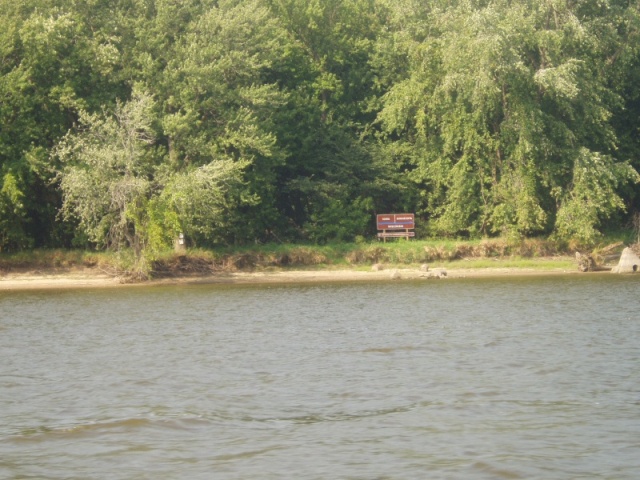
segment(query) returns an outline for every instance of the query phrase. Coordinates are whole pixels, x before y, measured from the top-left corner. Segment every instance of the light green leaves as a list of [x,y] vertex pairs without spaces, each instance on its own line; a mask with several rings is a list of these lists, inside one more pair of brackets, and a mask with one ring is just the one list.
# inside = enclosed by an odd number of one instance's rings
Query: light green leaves
[[629,182],[640,183],[640,175],[626,162],[616,162],[612,157],[582,148],[576,156],[574,161],[571,184],[568,190],[560,199],[560,205],[556,222],[556,230],[558,235],[563,238],[574,238],[585,243],[592,243],[600,236],[597,228],[601,220],[608,217],[614,212],[625,208],[623,200],[617,192],[619,185]]
[[556,67],[543,68],[537,71],[534,75],[534,81],[544,93],[556,97],[572,100],[578,96],[580,90],[576,79],[581,62],[575,59],[570,60]]
[[[95,243],[156,249],[171,242],[176,232],[187,232],[199,244],[300,239],[326,240],[373,233],[365,219],[376,211],[416,211],[427,234],[453,236],[507,235],[513,238],[544,234],[591,239],[623,206],[638,210],[637,188],[632,184],[639,159],[640,15],[637,2],[568,2],[564,0],[311,0],[134,0],[123,2],[0,1],[0,248],[22,248],[29,245],[70,246],[77,221]],[[63,199],[65,216],[55,216]]]
[[[632,168],[614,159],[616,140],[610,120],[618,99],[608,83],[598,52],[607,50],[600,36],[599,12],[592,18],[566,2],[531,2],[527,5],[504,1],[485,3],[478,2],[457,2],[447,7],[431,10],[427,37],[414,34],[410,41],[404,40],[409,61],[403,79],[395,83],[384,97],[378,120],[387,134],[403,137],[397,141],[413,145],[414,175],[426,191],[424,209],[431,217],[432,232],[442,235],[505,233],[513,237],[549,232],[557,212],[556,233],[563,237],[576,235],[590,239],[601,220],[623,206],[615,191],[635,174]],[[561,202],[560,210],[556,211],[555,187],[569,183],[572,193]],[[591,173],[588,181],[575,170],[578,163]],[[578,217],[584,228],[570,229],[571,219]]]
[[63,212],[67,218],[76,218],[91,241],[118,249],[128,246],[133,248],[139,253],[143,248],[145,239],[141,237],[140,231],[147,218],[145,207],[152,193],[153,165],[149,158],[148,147],[153,144],[155,136],[151,127],[153,100],[148,94],[140,93],[130,102],[117,104],[112,114],[94,114],[82,113],[80,130],[68,134],[57,147],[56,154],[64,166],[60,176],[60,186],[63,193]]
[[256,199],[243,198],[242,193],[244,189],[243,176],[243,170],[249,164],[234,161],[229,159],[219,159],[202,166],[189,169],[171,176],[158,197],[156,205],[166,212],[175,212],[179,223],[179,228],[191,239],[204,237],[213,240],[227,227],[242,220],[233,214],[237,207],[242,204],[250,203]]

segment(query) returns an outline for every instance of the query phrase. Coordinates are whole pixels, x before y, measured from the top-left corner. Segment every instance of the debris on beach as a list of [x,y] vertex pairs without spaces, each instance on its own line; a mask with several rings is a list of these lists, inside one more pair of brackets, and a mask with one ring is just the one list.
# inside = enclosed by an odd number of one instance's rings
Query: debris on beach
[[587,272],[594,271],[596,266],[596,262],[592,256],[587,254],[581,254],[580,252],[576,252],[575,257],[578,264],[578,269],[582,272]]
[[439,279],[446,278],[447,276],[447,271],[443,268],[439,269],[438,269],[426,272],[420,275],[421,278],[434,279]]

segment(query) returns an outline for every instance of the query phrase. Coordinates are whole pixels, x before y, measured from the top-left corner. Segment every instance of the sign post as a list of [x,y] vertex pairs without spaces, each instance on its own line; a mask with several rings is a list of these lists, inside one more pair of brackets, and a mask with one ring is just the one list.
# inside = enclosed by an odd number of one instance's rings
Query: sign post
[[415,237],[415,232],[409,230],[415,229],[415,216],[411,213],[403,213],[401,214],[381,214],[377,215],[377,219],[378,239],[382,239],[386,242],[386,238],[406,238]]

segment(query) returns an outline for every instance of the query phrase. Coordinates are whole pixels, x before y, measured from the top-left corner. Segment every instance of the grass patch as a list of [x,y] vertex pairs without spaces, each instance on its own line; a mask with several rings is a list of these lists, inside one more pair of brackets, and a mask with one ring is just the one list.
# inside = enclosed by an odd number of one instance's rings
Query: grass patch
[[0,253],[0,269],[7,271],[22,270],[61,270],[88,267],[86,268],[101,267],[108,268],[116,266],[119,262],[117,253],[111,252],[98,252],[79,250],[54,249],[50,250],[44,249],[34,249],[34,250],[11,253]]
[[532,258],[512,257],[514,258],[494,259],[486,259],[456,260],[446,264],[451,268],[465,268],[474,269],[497,268],[509,268],[532,269],[538,270],[561,269],[576,270],[576,263],[574,259],[566,257],[550,258]]

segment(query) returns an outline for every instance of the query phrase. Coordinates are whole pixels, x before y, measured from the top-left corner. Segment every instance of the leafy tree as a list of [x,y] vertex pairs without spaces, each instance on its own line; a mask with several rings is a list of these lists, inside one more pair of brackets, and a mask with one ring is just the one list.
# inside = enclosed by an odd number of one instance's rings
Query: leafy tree
[[69,244],[71,226],[55,219],[61,199],[52,182],[55,168],[50,162],[48,151],[75,122],[80,109],[94,110],[104,103],[114,102],[113,91],[118,91],[119,79],[115,74],[119,58],[117,49],[103,31],[87,23],[88,19],[64,2],[43,1],[7,2],[3,0],[0,6],[0,46],[0,175],[0,179],[6,178],[0,216],[0,223],[6,223],[2,244],[9,248]]
[[572,182],[558,212],[556,223],[556,233],[562,238],[573,238],[585,244],[593,244],[599,236],[597,228],[602,220],[618,209],[624,209],[623,198],[616,192],[621,182],[631,181],[640,182],[640,176],[628,163],[618,164],[610,157],[591,152],[587,148],[582,148],[574,164]]
[[[640,17],[637,1],[580,2],[537,0],[460,1],[380,0],[317,1],[287,0],[133,0],[66,2],[59,0],[0,1],[0,250],[71,244],[76,221],[94,242],[151,252],[182,230],[197,244],[303,239],[320,242],[372,233],[374,212],[412,210],[426,218],[430,235],[507,235],[513,238],[554,232],[560,237],[593,242],[599,229],[624,221],[622,212],[640,209],[635,170],[640,168],[638,124]],[[125,119],[139,110],[140,129],[134,131],[130,178],[125,175],[121,143]],[[81,186],[97,195],[100,176],[116,188],[81,210]],[[92,173],[89,151],[103,161]],[[134,92],[145,90],[154,102]],[[56,217],[64,198],[64,216]]]
[[24,112],[31,107],[29,69],[21,63],[22,51],[20,39],[20,30],[22,23],[22,17],[19,10],[8,2],[1,1],[0,8],[4,12],[0,17],[0,249],[30,248],[34,242],[29,231],[29,186],[31,178],[30,168],[25,158],[24,153],[32,139],[30,132],[34,127]]
[[[202,16],[192,22],[175,47],[175,54],[169,63],[160,86],[163,115],[162,123],[168,149],[171,168],[180,171],[186,167],[201,167],[220,157],[237,163],[245,170],[246,188],[242,196],[246,201],[239,202],[237,216],[245,220],[227,224],[224,235],[220,232],[208,241],[245,241],[261,234],[273,219],[274,169],[283,160],[274,135],[273,112],[284,103],[284,95],[270,79],[275,60],[283,54],[284,45],[283,32],[268,10],[258,1],[245,2],[225,0],[205,11]],[[199,236],[201,242],[207,242],[205,236]],[[203,233],[209,227],[202,226]]]
[[[296,0],[272,0],[268,3],[287,31],[289,42],[287,63],[278,66],[283,72],[278,84],[287,92],[287,103],[278,111],[277,138],[287,159],[278,168],[276,206],[290,221],[290,228],[284,232],[291,237],[307,238],[318,241],[352,237],[370,232],[375,207],[389,202],[397,187],[384,180],[393,169],[366,132],[374,116],[370,100],[373,94],[374,77],[368,63],[373,51],[374,39],[382,27],[375,3],[369,1],[311,2]],[[337,212],[342,212],[342,219],[336,219]]]
[[[404,78],[394,83],[385,96],[379,119],[387,134],[410,146],[408,160],[414,164],[413,177],[426,191],[424,211],[432,216],[431,226],[434,233],[453,235],[503,233],[518,237],[549,231],[556,223],[559,236],[572,234],[554,220],[558,209],[580,196],[574,190],[580,184],[572,174],[584,158],[610,158],[607,171],[616,178],[590,177],[591,187],[608,192],[631,178],[627,166],[615,158],[616,138],[610,122],[612,108],[619,101],[602,74],[604,43],[592,26],[602,13],[598,11],[579,16],[576,7],[564,2],[506,2],[465,2],[443,7],[436,6],[416,16],[419,22],[428,21],[428,35],[421,29],[409,29],[413,34],[402,42],[409,62]],[[620,207],[620,201],[598,202],[594,214],[588,217],[591,227]],[[416,3],[407,2],[414,10],[427,10]]]
[[142,234],[148,221],[147,205],[154,191],[153,175],[155,164],[150,147],[154,143],[155,135],[152,127],[153,113],[152,98],[146,94],[140,94],[131,102],[124,104],[118,102],[112,115],[81,113],[79,130],[66,135],[54,151],[64,166],[60,176],[60,186],[63,193],[63,212],[67,218],[77,219],[81,228],[92,242],[119,250],[124,247],[132,247],[139,257],[148,240]]
[[156,147],[157,137],[154,127],[154,101],[148,93],[134,92],[134,98],[128,103],[117,102],[112,113],[91,114],[81,111],[80,128],[67,134],[54,151],[64,166],[59,175],[63,199],[62,213],[69,219],[77,220],[81,230],[95,244],[120,251],[125,248],[132,248],[138,261],[136,267],[141,274],[146,271],[148,259],[168,244],[182,231],[196,239],[198,234],[212,236],[219,234],[215,229],[228,227],[230,221],[229,214],[242,200],[237,192],[241,187],[242,171],[246,164],[222,158],[212,159],[209,163],[198,166],[187,166],[178,171],[168,168],[163,161],[162,149]]
[[179,172],[175,172],[164,179],[162,191],[150,202],[149,210],[151,219],[149,227],[149,236],[154,242],[154,247],[161,247],[179,232],[183,232],[192,243],[199,241],[211,243],[216,241],[223,242],[228,231],[233,229],[236,223],[244,221],[234,214],[242,205],[250,205],[258,201],[255,197],[247,197],[245,193],[244,169],[248,166],[249,162],[240,162],[230,159],[219,158],[201,166],[190,166]]

